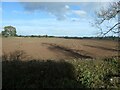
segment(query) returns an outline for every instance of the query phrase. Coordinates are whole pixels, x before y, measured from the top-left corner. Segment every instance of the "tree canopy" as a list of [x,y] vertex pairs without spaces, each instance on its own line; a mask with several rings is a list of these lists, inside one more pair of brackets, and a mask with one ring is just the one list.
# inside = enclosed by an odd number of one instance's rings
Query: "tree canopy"
[[4,31],[2,31],[2,35],[7,37],[8,36],[16,36],[17,34],[16,35],[17,31],[16,33],[16,28],[12,26],[5,26],[4,29]]

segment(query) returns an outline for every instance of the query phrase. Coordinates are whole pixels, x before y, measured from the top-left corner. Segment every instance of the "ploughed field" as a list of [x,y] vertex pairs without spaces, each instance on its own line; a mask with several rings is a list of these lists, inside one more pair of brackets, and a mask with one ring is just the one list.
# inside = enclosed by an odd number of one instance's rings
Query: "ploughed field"
[[14,37],[12,38],[2,38],[2,51],[3,55],[5,53],[15,52],[14,51],[20,50],[24,51],[27,55],[26,60],[30,60],[28,58],[32,59],[30,58],[45,60],[59,60],[66,59],[81,58],[98,58],[111,57],[118,56],[118,43],[117,41],[103,40],[84,39],[73,39],[55,38],[24,38]]

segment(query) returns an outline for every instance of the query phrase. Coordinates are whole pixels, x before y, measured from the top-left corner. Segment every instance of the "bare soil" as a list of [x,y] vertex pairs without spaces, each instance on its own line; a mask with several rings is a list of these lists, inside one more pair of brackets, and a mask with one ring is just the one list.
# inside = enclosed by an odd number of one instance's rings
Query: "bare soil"
[[2,53],[8,53],[12,52],[16,50],[22,50],[26,52],[29,58],[39,59],[46,60],[50,59],[53,60],[71,59],[76,58],[98,58],[109,57],[113,57],[118,55],[118,42],[116,41],[104,40],[100,40],[82,39],[72,39],[54,38],[21,38],[15,37],[17,38],[2,38]]

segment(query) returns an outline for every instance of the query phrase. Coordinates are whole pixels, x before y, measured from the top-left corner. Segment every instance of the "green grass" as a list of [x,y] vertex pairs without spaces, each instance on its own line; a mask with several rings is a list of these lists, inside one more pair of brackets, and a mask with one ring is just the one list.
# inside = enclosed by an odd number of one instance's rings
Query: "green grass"
[[106,88],[120,88],[120,80],[119,82],[120,76],[119,77],[120,72],[120,62],[118,58],[114,58],[98,59],[97,60],[93,59],[88,59],[80,60],[82,59],[66,60],[58,61],[46,60],[48,61],[37,60],[23,61],[21,60],[24,55],[25,54],[21,51],[17,51],[17,52],[18,53],[14,52],[8,55],[3,55],[3,64],[2,62],[3,70],[3,88],[16,88],[16,90],[18,90],[22,88],[63,88]]

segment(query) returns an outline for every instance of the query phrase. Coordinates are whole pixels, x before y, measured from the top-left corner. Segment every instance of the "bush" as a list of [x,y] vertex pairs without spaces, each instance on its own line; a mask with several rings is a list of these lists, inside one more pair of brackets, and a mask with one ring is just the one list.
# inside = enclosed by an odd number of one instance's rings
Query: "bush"
[[93,60],[76,60],[72,61],[73,66],[75,66],[76,74],[77,81],[85,85],[86,87],[91,88],[116,88],[120,87],[120,84],[118,80],[120,79],[119,72],[118,73],[119,67],[118,65],[120,64],[118,62],[119,60],[115,58],[113,58],[111,59]]
[[[91,59],[85,59],[81,60],[77,59],[67,61],[67,60],[60,61],[56,61],[48,60],[49,61],[36,60],[22,61],[22,57],[26,55],[23,53],[19,53],[22,51],[16,51],[7,55],[3,55],[3,64],[2,62],[3,70],[3,88],[14,88],[18,90],[22,88],[38,88],[36,89],[43,88],[120,88],[120,81],[119,83],[120,77],[119,75],[120,71],[120,64],[118,58],[114,58],[98,59],[99,60]],[[18,57],[19,54],[19,59]]]

